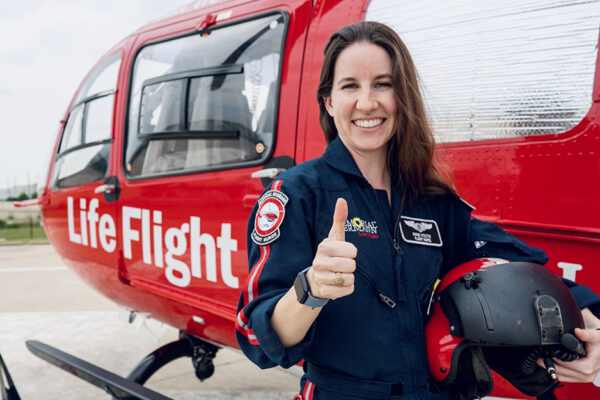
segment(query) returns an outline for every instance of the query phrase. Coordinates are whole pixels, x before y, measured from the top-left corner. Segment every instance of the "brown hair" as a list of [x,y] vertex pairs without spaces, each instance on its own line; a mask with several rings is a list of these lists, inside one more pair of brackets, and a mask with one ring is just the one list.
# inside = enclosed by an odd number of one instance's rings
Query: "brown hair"
[[344,27],[331,36],[325,50],[317,96],[320,109],[320,122],[328,144],[336,138],[338,134],[333,119],[327,112],[324,98],[330,96],[333,84],[335,64],[339,55],[344,49],[357,42],[367,42],[381,47],[389,54],[392,64],[392,81],[397,107],[397,114],[394,130],[394,135],[390,140],[388,147],[387,161],[390,174],[402,188],[405,195],[413,199],[424,194],[456,194],[442,163],[435,158],[435,142],[426,113],[420,90],[417,72],[408,50],[394,30],[384,24],[368,21],[364,21]]

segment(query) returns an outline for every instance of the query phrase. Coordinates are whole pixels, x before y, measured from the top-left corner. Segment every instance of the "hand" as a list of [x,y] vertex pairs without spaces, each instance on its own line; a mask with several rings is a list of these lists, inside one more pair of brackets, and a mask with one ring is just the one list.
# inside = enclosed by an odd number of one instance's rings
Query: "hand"
[[559,381],[564,382],[577,382],[582,383],[589,382],[593,382],[600,371],[600,330],[590,329],[583,329],[575,328],[575,334],[579,340],[585,342],[587,356],[571,362],[566,362],[556,359],[554,359],[556,369]]
[[[356,267],[355,258],[357,254],[357,248],[351,243],[345,242],[345,236],[344,225],[348,215],[348,206],[346,200],[338,197],[335,207],[332,226],[330,230],[328,238],[324,239],[319,245],[311,268],[307,273],[308,284],[312,295],[316,297],[334,299],[350,295],[354,290],[354,272]],[[336,285],[336,273],[340,273],[343,281],[342,285]]]
[[[600,321],[587,308],[581,311],[583,317],[586,329],[575,328],[575,334],[578,339],[585,343],[587,356],[571,362],[562,361],[555,358],[554,361],[559,381],[564,382],[575,382],[580,383],[593,382],[600,371],[600,330],[595,329],[600,326]],[[543,366],[543,362],[538,359],[538,365]]]

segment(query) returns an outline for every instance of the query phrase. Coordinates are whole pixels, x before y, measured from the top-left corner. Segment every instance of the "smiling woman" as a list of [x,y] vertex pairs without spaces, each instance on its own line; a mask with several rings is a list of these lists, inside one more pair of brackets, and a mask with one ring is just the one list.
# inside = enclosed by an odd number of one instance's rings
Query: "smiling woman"
[[[384,49],[376,45],[365,42],[358,42],[342,51],[336,64],[334,75],[334,83],[330,96],[325,97],[325,105],[329,114],[333,119],[340,139],[348,149],[362,169],[368,167],[360,162],[367,157],[367,152],[383,159],[386,158],[387,144],[394,133],[397,106],[392,83],[392,66],[390,57]],[[382,186],[383,182],[372,182],[375,187]],[[386,179],[380,176],[373,179]]]
[[[461,372],[461,380],[434,382],[427,356],[425,325],[436,281],[466,261],[486,256],[542,264],[549,260],[543,251],[529,246],[493,224],[471,217],[472,208],[460,200],[450,183],[440,173],[434,157],[435,145],[420,92],[416,70],[408,51],[396,33],[386,25],[368,21],[346,26],[331,36],[326,46],[317,96],[320,107],[320,122],[329,145],[322,157],[299,164],[282,174],[267,188],[250,214],[248,232],[253,231],[248,246],[250,277],[238,302],[237,341],[247,356],[262,368],[278,365],[288,368],[304,359],[304,373],[296,400],[428,399],[439,400],[480,398],[491,393],[491,385],[483,387],[474,373]],[[579,340],[589,339],[587,362],[598,372],[600,334],[589,329],[576,332]],[[555,382],[546,377],[552,369],[537,369],[538,375],[524,374],[534,394],[551,393]],[[589,381],[589,376],[577,375],[589,369],[574,363],[569,366],[578,373],[558,367],[553,371],[566,380]],[[461,371],[473,371],[473,365],[460,359]],[[572,360],[582,354],[569,354],[560,360]],[[514,367],[521,368],[520,360],[510,360]],[[274,208],[268,201],[283,198]],[[569,290],[556,278],[567,296]],[[593,315],[588,322],[600,323]]]

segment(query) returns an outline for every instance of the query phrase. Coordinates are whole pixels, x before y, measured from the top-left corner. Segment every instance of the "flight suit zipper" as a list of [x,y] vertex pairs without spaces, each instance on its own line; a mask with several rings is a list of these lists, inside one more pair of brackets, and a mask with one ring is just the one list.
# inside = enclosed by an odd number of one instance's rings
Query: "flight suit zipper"
[[394,309],[396,305],[396,301],[395,303],[390,297],[379,291],[375,282],[373,278],[361,268],[357,265],[356,267],[356,271],[358,271],[361,275],[365,277],[369,283],[377,293],[380,300],[385,304],[392,309]]
[[[396,218],[395,225],[391,228],[393,228],[393,234],[391,238],[393,242],[393,246],[396,252],[403,254],[403,252],[397,240],[396,235],[397,227],[400,219],[401,209]],[[376,203],[379,210],[382,210],[385,206],[391,209],[393,215],[393,209],[390,204],[386,203],[387,204],[382,205],[379,200],[379,196],[377,194],[377,190],[372,187],[365,178],[365,183],[371,188]],[[387,221],[386,217],[381,220]],[[381,211],[380,214],[381,216]]]
[[403,252],[398,242],[397,237],[397,232],[399,229],[399,224],[402,211],[400,210],[398,213],[395,223],[394,227],[393,242],[394,249],[401,254],[403,254]]

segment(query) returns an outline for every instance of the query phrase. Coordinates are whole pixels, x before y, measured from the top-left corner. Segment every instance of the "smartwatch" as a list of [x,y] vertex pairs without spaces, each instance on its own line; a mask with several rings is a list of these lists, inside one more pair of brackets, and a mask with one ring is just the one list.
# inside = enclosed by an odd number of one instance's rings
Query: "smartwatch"
[[299,272],[294,282],[294,287],[297,297],[299,303],[313,308],[320,307],[324,306],[330,300],[326,298],[321,298],[315,297],[311,295],[309,286],[306,278],[306,274],[310,267],[309,267]]

